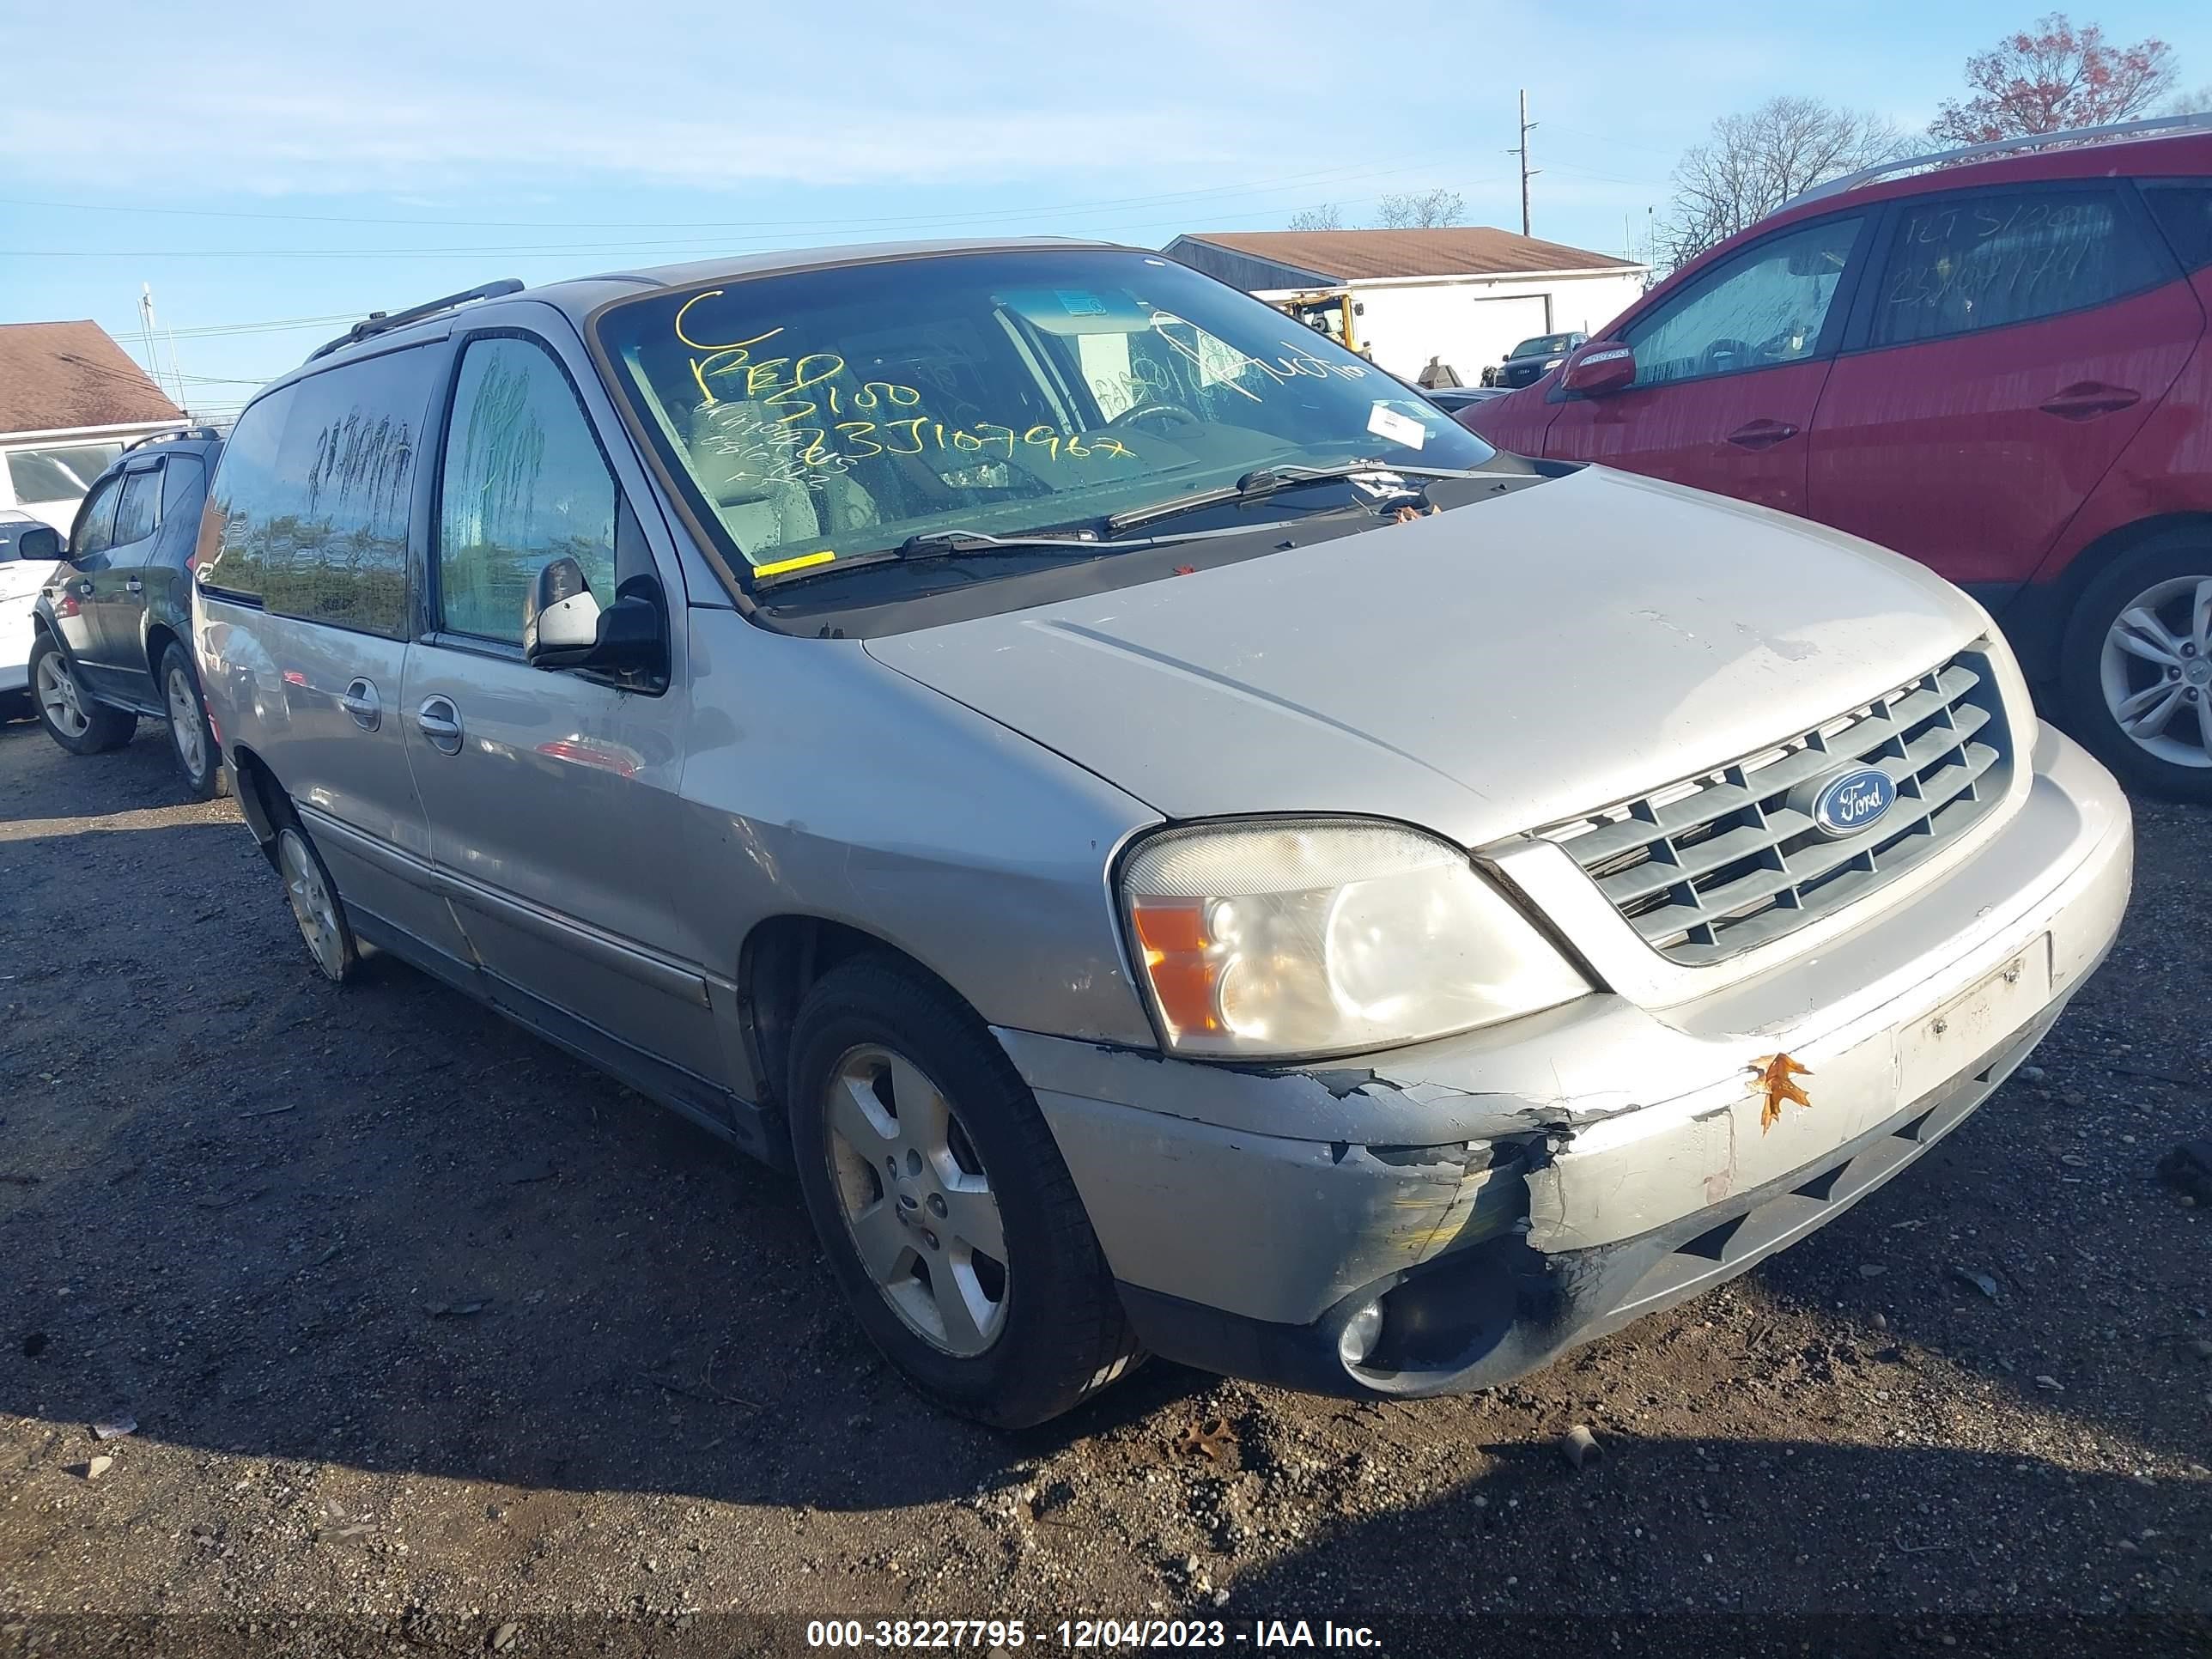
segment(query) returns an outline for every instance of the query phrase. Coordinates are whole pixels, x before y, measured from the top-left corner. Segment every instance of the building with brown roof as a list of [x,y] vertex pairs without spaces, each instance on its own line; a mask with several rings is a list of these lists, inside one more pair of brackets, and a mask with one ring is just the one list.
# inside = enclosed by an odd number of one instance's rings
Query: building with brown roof
[[132,441],[187,425],[184,414],[100,326],[88,319],[0,325],[0,509],[16,507],[65,531],[89,484]]
[[1650,268],[1632,261],[1483,226],[1431,228],[1192,233],[1176,238],[1164,250],[1169,256],[1273,302],[1318,293],[1346,292],[1353,302],[1357,339],[1379,365],[1410,381],[1436,356],[1469,385],[1523,338],[1571,331],[1594,335],[1644,292]]

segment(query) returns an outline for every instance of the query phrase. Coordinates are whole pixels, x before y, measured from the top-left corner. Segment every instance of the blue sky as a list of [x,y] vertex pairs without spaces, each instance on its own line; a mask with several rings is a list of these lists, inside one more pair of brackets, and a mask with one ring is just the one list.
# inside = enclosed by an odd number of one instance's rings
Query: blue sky
[[[1719,115],[1790,92],[1872,109],[1916,129],[1959,87],[1965,58],[2042,11],[2048,0],[1763,7],[1196,0],[1061,0],[1053,6],[848,0],[801,6],[506,0],[344,7],[122,0],[87,11],[5,8],[0,44],[13,91],[0,112],[0,321],[92,316],[139,356],[138,295],[149,282],[195,406],[228,409],[354,317],[510,274],[529,281],[733,251],[920,235],[1056,232],[1158,245],[1182,230],[1279,228],[1297,209],[1334,199],[1357,223],[1384,192],[1443,186],[1464,193],[1471,222],[1517,226],[1514,94],[1530,93],[1536,234],[1614,252],[1666,199],[1672,162]],[[2184,87],[2212,85],[2212,7],[2164,2],[2075,9],[2122,43],[2154,33],[2175,47]]]

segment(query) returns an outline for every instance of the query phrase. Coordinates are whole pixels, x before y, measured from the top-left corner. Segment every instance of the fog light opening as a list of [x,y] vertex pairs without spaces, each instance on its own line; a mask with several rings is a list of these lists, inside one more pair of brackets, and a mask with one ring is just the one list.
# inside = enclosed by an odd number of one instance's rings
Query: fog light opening
[[1340,1331],[1338,1346],[1340,1360],[1347,1368],[1360,1366],[1376,1349],[1382,1331],[1384,1317],[1380,1298],[1367,1304],[1352,1315]]

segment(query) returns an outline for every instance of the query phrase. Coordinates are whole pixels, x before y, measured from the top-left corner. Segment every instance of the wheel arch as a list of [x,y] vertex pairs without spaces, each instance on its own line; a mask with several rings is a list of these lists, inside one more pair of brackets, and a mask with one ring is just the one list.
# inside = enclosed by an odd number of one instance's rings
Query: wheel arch
[[2120,559],[2166,536],[2195,536],[2212,544],[2212,511],[2178,511],[2147,515],[2118,526],[2088,543],[2046,579],[2033,581],[2008,606],[2002,623],[2029,680],[2041,684],[2059,678],[2061,653],[2076,605],[2091,583]]
[[749,930],[739,950],[738,965],[738,1003],[746,1052],[762,1105],[785,1109],[792,1026],[807,992],[835,967],[856,957],[872,954],[891,957],[930,980],[976,1018],[979,1024],[988,1024],[965,996],[926,963],[885,938],[852,924],[805,913],[782,913],[759,920]]
[[286,798],[272,770],[251,747],[240,744],[232,745],[229,758],[237,784],[234,793],[240,809],[264,854],[275,866],[275,844]]

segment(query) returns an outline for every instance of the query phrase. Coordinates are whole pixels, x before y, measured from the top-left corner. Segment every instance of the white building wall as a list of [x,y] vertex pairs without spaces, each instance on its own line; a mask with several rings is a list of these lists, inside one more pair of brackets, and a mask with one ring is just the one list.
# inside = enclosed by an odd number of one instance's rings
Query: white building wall
[[1354,320],[1358,337],[1377,364],[1408,380],[1417,377],[1432,355],[1439,356],[1469,386],[1479,383],[1482,367],[1498,362],[1518,341],[1536,334],[1577,330],[1595,336],[1644,290],[1643,272],[1629,270],[1588,276],[1544,274],[1515,276],[1460,276],[1408,282],[1359,283],[1349,285],[1363,312]]

